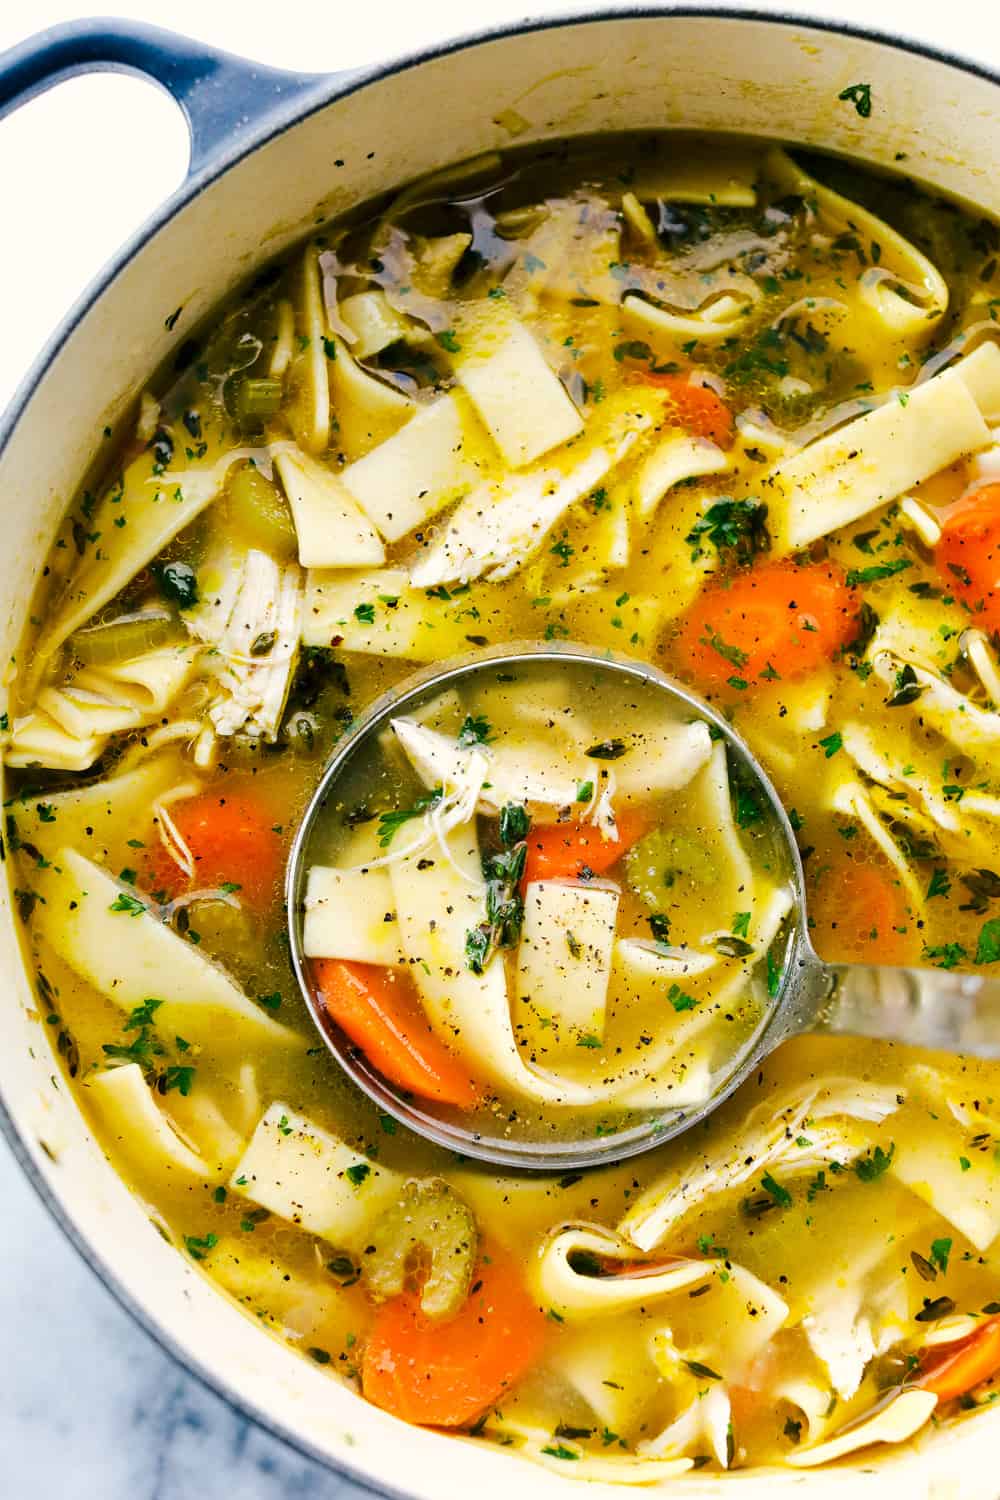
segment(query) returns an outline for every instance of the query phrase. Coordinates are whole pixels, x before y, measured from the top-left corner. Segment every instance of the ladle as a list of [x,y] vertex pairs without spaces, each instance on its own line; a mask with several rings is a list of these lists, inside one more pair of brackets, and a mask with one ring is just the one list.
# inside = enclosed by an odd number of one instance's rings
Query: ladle
[[[723,716],[687,688],[649,664],[561,642],[554,646],[523,645],[478,651],[439,667],[420,671],[377,701],[338,744],[322,774],[294,841],[286,880],[292,960],[302,992],[323,1041],[343,1070],[380,1108],[420,1134],[459,1153],[512,1168],[565,1171],[623,1160],[691,1129],[713,1112],[783,1041],[806,1032],[842,1033],[987,1058],[1000,1057],[1000,981],[936,969],[827,963],[817,955],[809,938],[802,862],[789,819],[770,780],[752,752]],[[550,1138],[519,1139],[506,1128],[507,1113],[497,1111],[495,1132],[487,1130],[479,1114],[472,1129],[456,1110],[402,1093],[382,1077],[365,1057],[331,1022],[318,998],[302,943],[305,884],[316,823],[346,776],[357,769],[393,718],[415,712],[438,695],[485,674],[509,674],[527,666],[546,666],[554,673],[585,668],[655,688],[675,718],[700,719],[726,744],[729,764],[756,793],[786,864],[793,901],[776,992],[762,1010],[758,1024],[727,1067],[714,1075],[710,1096],[688,1107],[656,1112],[634,1112],[618,1127],[596,1134],[587,1116],[587,1134],[575,1140],[562,1129]]]

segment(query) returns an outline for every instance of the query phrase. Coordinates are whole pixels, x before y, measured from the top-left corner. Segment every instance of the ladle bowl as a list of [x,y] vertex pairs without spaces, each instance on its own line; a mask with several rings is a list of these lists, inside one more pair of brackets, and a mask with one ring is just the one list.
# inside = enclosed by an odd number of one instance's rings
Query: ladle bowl
[[[304,814],[291,850],[286,889],[292,962],[307,1006],[325,1045],[349,1078],[387,1113],[421,1135],[460,1154],[515,1169],[564,1171],[621,1161],[680,1135],[709,1116],[784,1040],[808,1032],[843,1033],[988,1058],[1000,1057],[1000,981],[937,969],[827,963],[818,956],[809,939],[803,867],[793,829],[773,784],[747,744],[721,714],[690,690],[651,664],[567,643],[544,646],[528,643],[476,651],[438,667],[419,671],[376,701],[336,746]],[[329,1018],[318,996],[303,939],[305,886],[317,824],[348,773],[356,773],[393,718],[416,711],[443,692],[484,674],[509,673],[529,664],[567,671],[583,669],[618,676],[659,693],[674,716],[705,721],[713,737],[725,742],[729,764],[754,791],[782,855],[792,899],[779,978],[751,1033],[731,1057],[731,1065],[715,1071],[710,1094],[696,1103],[667,1110],[634,1112],[619,1128],[583,1134],[576,1140],[563,1129],[551,1139],[519,1139],[504,1129],[504,1115],[498,1112],[495,1132],[486,1129],[479,1114],[473,1128],[454,1110],[405,1093],[388,1082]],[[557,1105],[564,1126],[568,1107]]]

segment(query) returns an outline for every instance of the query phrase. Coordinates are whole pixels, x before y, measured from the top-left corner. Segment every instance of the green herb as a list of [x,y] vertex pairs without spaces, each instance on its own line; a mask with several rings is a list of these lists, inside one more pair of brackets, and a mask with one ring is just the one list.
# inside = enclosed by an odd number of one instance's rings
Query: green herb
[[824,750],[826,759],[830,759],[842,748],[843,742],[842,735],[838,730],[828,736],[819,740],[819,744]]
[[570,560],[576,550],[567,541],[568,532],[564,531],[561,538],[554,543],[549,549],[551,554],[559,558],[561,567],[568,567]]
[[733,788],[733,808],[737,825],[742,828],[750,827],[760,821],[764,815],[759,799],[752,788],[741,781],[737,781]]
[[847,86],[837,97],[839,101],[852,103],[860,117],[866,119],[872,115],[872,85],[868,83],[857,83]]
[[905,664],[895,675],[892,692],[886,702],[886,706],[891,707],[906,706],[916,701],[925,691],[925,685],[920,682],[914,669],[910,664]]
[[346,1169],[345,1175],[354,1187],[358,1187],[367,1179],[371,1171],[370,1164],[360,1162],[354,1164]]
[[510,849],[521,840],[525,839],[530,829],[530,818],[523,804],[508,803],[500,810],[498,822],[500,840],[505,848]]
[[190,566],[182,562],[172,561],[153,565],[151,570],[161,595],[182,610],[190,609],[198,603],[199,597],[196,574]]
[[864,585],[890,577],[913,566],[911,559],[897,558],[861,569],[848,571],[847,582],[849,586]]
[[779,1207],[789,1207],[792,1203],[792,1195],[787,1189],[776,1181],[770,1173],[763,1175],[761,1185]]
[[970,1159],[961,1154],[958,1159],[962,1172],[966,1172],[971,1169],[971,1163]]
[[190,1094],[196,1072],[195,1067],[173,1065],[168,1067],[158,1081],[158,1092],[165,1093],[175,1088],[185,1097]]
[[749,932],[749,926],[752,915],[750,911],[743,911],[734,914],[731,925],[731,929],[734,935],[741,937],[747,937]]
[[597,1036],[593,1034],[585,1034],[577,1039],[576,1045],[590,1049],[600,1049],[603,1045],[601,1039]]
[[992,963],[1000,960],[1000,918],[993,918],[984,923],[979,935],[975,959],[975,963]]
[[143,914],[147,909],[146,904],[137,897],[125,892],[120,892],[108,909],[113,912],[121,912],[136,916]]
[[282,996],[280,992],[272,992],[272,993],[257,995],[257,1002],[267,1009],[273,1011],[279,1009],[282,1003]]
[[129,1031],[153,1024],[153,1013],[163,1004],[161,1000],[153,998],[148,998],[131,1010],[124,1024],[124,1030]]
[[710,638],[701,638],[699,643],[708,646],[715,651],[734,666],[739,668],[745,666],[748,660],[747,654],[742,650],[734,645],[727,644],[722,637],[715,632]]
[[225,1186],[220,1185],[214,1190],[213,1197],[214,1201],[221,1204],[227,1200],[227,1190]]
[[456,353],[460,351],[461,347],[453,330],[450,329],[435,333],[436,342],[449,353]]
[[56,813],[54,808],[49,804],[38,802],[36,806],[40,821],[44,823],[53,823],[56,819]]
[[888,1152],[884,1151],[880,1145],[876,1145],[870,1153],[857,1159],[854,1164],[854,1172],[860,1181],[867,1183],[877,1180],[889,1169],[895,1152],[895,1142],[889,1145]]
[[930,1258],[932,1262],[943,1274],[947,1273],[950,1253],[952,1248],[953,1242],[951,1238],[940,1238],[932,1242]]
[[725,366],[723,373],[726,377],[739,384],[749,383],[758,380],[761,375],[768,374],[783,378],[789,374],[789,361],[784,355],[785,344],[781,330],[774,328],[767,328],[731,362]]
[[662,913],[649,914],[646,919],[653,937],[657,942],[668,943],[670,935],[670,918]]
[[458,738],[459,744],[466,748],[479,744],[487,744],[492,737],[490,721],[482,716],[467,715],[459,731]]
[[672,983],[667,994],[667,998],[674,1010],[678,1013],[696,1008],[698,1002],[695,998],[680,988],[676,983]]
[[184,1246],[192,1258],[199,1261],[205,1259],[205,1254],[214,1248],[218,1243],[218,1236],[211,1232],[202,1237],[184,1235]]
[[375,619],[375,608],[374,603],[366,602],[357,605],[353,612],[356,619],[359,623],[368,624],[373,624]]
[[591,800],[594,794],[594,785],[593,781],[585,781],[578,784],[576,799],[578,803],[585,803]]
[[953,969],[959,963],[967,958],[967,952],[963,946],[953,941],[942,945],[924,948],[923,957],[930,960],[936,960],[935,966],[947,970]]
[[524,917],[524,905],[520,892],[527,856],[526,836],[530,827],[530,820],[524,805],[511,803],[502,808],[499,815],[498,828],[503,851],[484,857],[483,870],[486,881],[486,919],[467,932],[465,948],[467,965],[473,973],[481,974],[495,951],[515,947],[519,940]]
[[782,980],[782,970],[777,963],[771,950],[769,949],[766,956],[766,978],[768,995],[772,999],[776,997],[780,989]]
[[377,833],[379,846],[384,849],[388,847],[401,827],[438,804],[443,796],[443,789],[439,787],[416,800],[410,807],[388,811],[379,815]]
[[562,1460],[570,1461],[571,1460],[576,1461],[580,1459],[581,1454],[573,1450],[566,1447],[560,1443],[545,1445],[541,1450],[543,1454]]
[[719,553],[730,552],[736,562],[748,562],[757,554],[770,548],[770,540],[766,528],[767,506],[752,498],[743,500],[722,499],[716,502],[699,518],[684,539],[694,548],[693,559],[702,555],[701,543],[704,538],[713,545]]

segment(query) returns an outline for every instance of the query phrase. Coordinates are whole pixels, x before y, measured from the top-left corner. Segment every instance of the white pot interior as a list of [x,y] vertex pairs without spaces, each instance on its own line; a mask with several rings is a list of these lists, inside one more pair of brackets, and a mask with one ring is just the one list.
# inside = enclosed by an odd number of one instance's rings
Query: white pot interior
[[[149,373],[240,277],[328,215],[452,159],[511,144],[510,122],[519,116],[517,142],[600,130],[679,127],[772,136],[842,152],[881,166],[901,165],[916,179],[1000,214],[1000,83],[887,44],[794,24],[742,18],[651,15],[581,22],[493,39],[393,71],[333,101],[240,161],[177,212],[140,247],[78,320],[28,397],[0,462],[5,512],[3,652],[13,654],[36,570],[83,471],[94,460],[93,435],[122,416]],[[33,1173],[100,1270],[177,1352],[238,1402],[316,1454],[396,1493],[433,1500],[471,1493],[500,1496],[515,1482],[526,1500],[562,1493],[567,1481],[497,1450],[405,1426],[359,1399],[261,1331],[162,1239],[98,1150],[60,1077],[24,969],[5,889],[0,948],[6,995],[0,1011],[0,1091]],[[915,1449],[806,1475],[790,1470],[737,1474],[723,1481],[754,1497],[784,1485],[807,1485],[811,1497],[851,1494],[989,1496],[996,1492],[988,1461],[1000,1420],[996,1411],[930,1435]],[[871,82],[874,108],[866,120],[837,96],[858,79]],[[693,1476],[673,1481],[687,1495],[716,1493],[720,1480]],[[180,306],[181,316],[169,332],[164,321]]]

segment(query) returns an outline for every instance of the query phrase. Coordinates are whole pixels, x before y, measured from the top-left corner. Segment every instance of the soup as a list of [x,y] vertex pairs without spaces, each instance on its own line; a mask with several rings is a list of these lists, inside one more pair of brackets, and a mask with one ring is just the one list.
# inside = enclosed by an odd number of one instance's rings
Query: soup
[[[7,861],[39,997],[38,1011],[82,1108],[160,1230],[266,1330],[403,1420],[497,1443],[566,1475],[648,1483],[706,1465],[808,1467],[992,1401],[1000,1361],[1000,1108],[995,1067],[846,1038],[788,1043],[694,1136],[591,1172],[506,1176],[427,1144],[355,1091],[329,1056],[296,991],[281,899],[289,842],[326,756],[365,705],[422,665],[507,641],[575,642],[649,659],[693,684],[762,757],[789,810],[807,868],[811,935],[828,958],[989,969],[1000,960],[1000,235],[993,223],[845,163],[678,135],[581,142],[467,162],[329,228],[265,271],[141,394],[134,426],[76,501],[53,545],[9,680]],[[482,882],[507,880],[533,837],[559,859],[585,839],[599,887],[570,865],[559,902],[619,893],[613,948],[646,927],[657,1036],[719,1000],[661,972],[674,929],[698,950],[718,934],[758,941],[748,922],[777,885],[757,842],[761,809],[721,776],[715,824],[695,810],[691,782],[654,798],[630,841],[625,802],[584,820],[602,793],[533,807],[525,795],[476,813],[485,874],[465,850],[478,918],[446,1006],[480,969],[512,1007],[520,957]],[[384,772],[331,809],[313,862],[327,871],[382,854],[438,804],[436,778],[386,746]],[[589,703],[565,671],[522,692],[436,705],[435,754],[483,745],[480,720],[524,736],[532,713],[593,714],[584,751],[626,731],[621,703]],[[470,1073],[478,1107],[528,1133],[561,1127],[521,1086]],[[413,1058],[411,1025],[359,987],[370,1057],[392,1037]],[[714,844],[733,827],[752,895],[736,902]],[[431,1010],[415,1017],[451,1069],[469,1066]],[[593,1005],[555,983],[547,1006]],[[373,953],[315,959],[341,965],[376,962]]]
[[[666,698],[659,686],[596,663],[542,657],[501,663],[485,660],[444,691],[433,683],[393,713],[373,742],[361,734],[325,797],[308,839],[302,944],[322,1022],[343,1035],[381,1079],[467,1132],[455,1144],[477,1137],[538,1142],[592,1140],[703,1102],[728,1078],[781,980],[793,896],[782,841],[746,773],[730,762],[720,729]],[[742,831],[736,819],[741,806],[754,814]]]

